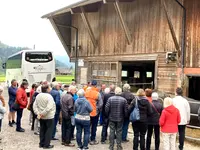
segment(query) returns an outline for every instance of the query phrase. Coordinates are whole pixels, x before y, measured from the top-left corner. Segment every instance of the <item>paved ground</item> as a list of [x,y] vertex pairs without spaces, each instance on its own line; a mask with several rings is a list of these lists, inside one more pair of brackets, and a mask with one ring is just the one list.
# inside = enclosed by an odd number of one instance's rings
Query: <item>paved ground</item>
[[[3,125],[2,130],[1,137],[3,137],[2,143],[0,143],[0,149],[7,150],[39,150],[38,145],[39,141],[39,137],[33,134],[34,133],[30,130],[30,126],[28,124],[28,119],[29,111],[25,109],[22,122],[22,128],[23,126],[26,130],[26,132],[25,133],[21,133],[15,132],[15,128],[14,127],[12,128],[7,125],[8,122],[7,115],[6,113],[4,120],[3,121]],[[53,141],[52,144],[56,146],[55,147],[54,150],[66,150],[64,149],[70,150],[74,150],[77,148],[71,148],[65,147],[61,145],[61,141]],[[92,150],[96,150],[101,149],[108,150],[109,145],[108,144],[102,145],[100,144],[96,146],[90,146],[88,147]],[[196,147],[193,145],[187,143],[185,146],[185,150],[199,150],[200,148],[200,147]],[[132,142],[128,142],[130,143],[123,144],[123,146],[124,150],[131,150],[132,148]],[[100,137],[101,127],[98,127],[97,139],[100,140]],[[60,130],[60,125],[58,125],[58,128],[59,130],[57,134],[57,136],[60,140],[61,135]],[[132,141],[133,135],[134,134],[130,133],[129,134],[129,140]],[[4,92],[5,98],[7,100],[8,98],[6,94],[8,92]],[[154,149],[152,146],[152,150]],[[74,141],[73,141],[74,143],[76,142]],[[131,128],[130,131],[131,132]]]

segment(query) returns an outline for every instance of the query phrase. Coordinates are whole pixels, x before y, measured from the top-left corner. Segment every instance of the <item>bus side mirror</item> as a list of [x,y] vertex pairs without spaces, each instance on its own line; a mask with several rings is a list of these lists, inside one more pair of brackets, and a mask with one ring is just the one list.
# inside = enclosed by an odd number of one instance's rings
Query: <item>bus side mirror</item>
[[3,63],[2,66],[3,69],[6,69],[6,63]]

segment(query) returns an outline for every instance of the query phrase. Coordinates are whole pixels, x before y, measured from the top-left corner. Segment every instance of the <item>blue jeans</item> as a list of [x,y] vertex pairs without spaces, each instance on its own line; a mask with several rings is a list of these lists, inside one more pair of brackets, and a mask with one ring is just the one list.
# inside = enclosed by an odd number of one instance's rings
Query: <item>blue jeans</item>
[[52,138],[55,138],[56,132],[56,127],[59,120],[59,115],[60,115],[57,111],[54,117],[54,126],[53,131]]
[[122,131],[122,141],[128,140],[127,139],[128,130],[129,124],[130,122],[128,118],[127,117],[124,121]]
[[[89,139],[90,133],[90,121],[84,120],[75,119],[76,130],[77,130],[76,136],[76,140],[79,148],[88,148]],[[83,144],[82,142],[82,130],[84,130],[84,135]]]
[[96,139],[96,134],[98,123],[99,115],[92,117],[90,117],[91,121],[91,135],[90,139],[91,141],[95,141]]
[[16,125],[17,123],[16,127],[16,130],[20,130],[21,128],[21,120],[23,113],[23,108],[22,110],[21,108],[17,110],[17,120]]

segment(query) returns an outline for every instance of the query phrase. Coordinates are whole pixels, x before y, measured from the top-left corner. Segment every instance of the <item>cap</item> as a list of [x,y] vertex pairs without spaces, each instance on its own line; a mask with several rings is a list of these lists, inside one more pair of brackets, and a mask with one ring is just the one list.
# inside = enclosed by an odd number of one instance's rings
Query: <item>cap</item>
[[96,86],[97,85],[97,81],[95,80],[93,80],[91,84],[91,85]]

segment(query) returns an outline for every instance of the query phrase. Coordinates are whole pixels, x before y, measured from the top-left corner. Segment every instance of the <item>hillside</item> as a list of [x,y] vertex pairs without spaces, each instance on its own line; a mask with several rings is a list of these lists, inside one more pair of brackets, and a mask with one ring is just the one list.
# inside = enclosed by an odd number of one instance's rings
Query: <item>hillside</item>
[[[31,48],[23,47],[16,47],[10,46],[5,44],[0,41],[0,73],[4,72],[3,71],[2,67],[1,66],[3,62],[5,62],[8,57],[13,54],[19,51],[26,49],[30,49]],[[72,66],[69,62],[69,58],[66,57],[62,59],[61,58],[56,56],[55,59],[56,57],[56,67],[66,67],[64,68],[68,67],[66,68],[70,67],[69,68]],[[67,61],[64,61],[65,60]]]

